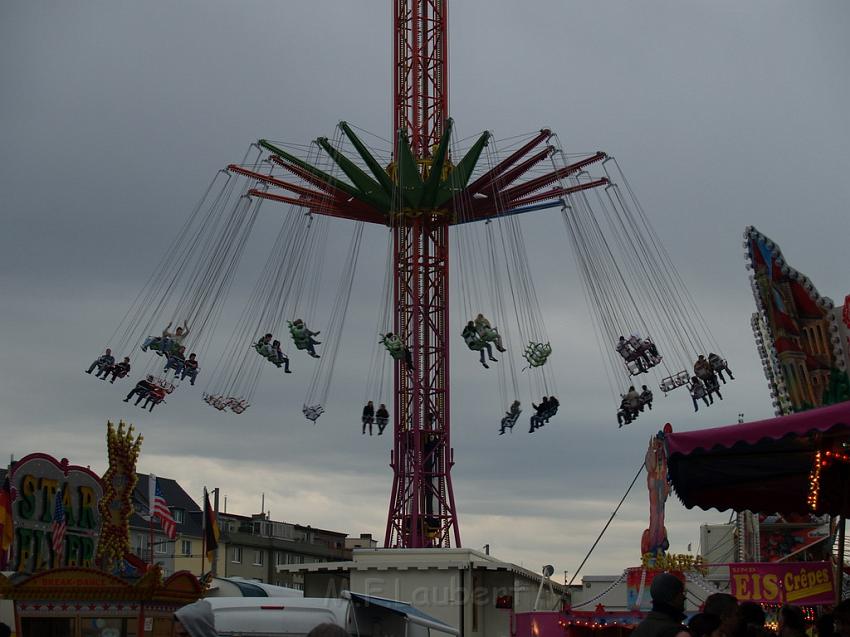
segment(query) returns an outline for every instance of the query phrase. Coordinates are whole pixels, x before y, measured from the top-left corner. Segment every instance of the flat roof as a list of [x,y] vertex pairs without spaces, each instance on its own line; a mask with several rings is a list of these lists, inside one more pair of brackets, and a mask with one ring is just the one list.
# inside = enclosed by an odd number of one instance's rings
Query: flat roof
[[512,563],[499,560],[494,557],[472,549],[455,548],[439,549],[379,549],[354,549],[352,561],[323,562],[299,565],[281,565],[276,567],[277,572],[300,573],[342,572],[375,570],[380,571],[435,570],[480,570],[509,572],[538,583],[542,580],[550,582],[553,587],[561,593],[565,593],[568,588],[551,580],[546,580],[542,575]]

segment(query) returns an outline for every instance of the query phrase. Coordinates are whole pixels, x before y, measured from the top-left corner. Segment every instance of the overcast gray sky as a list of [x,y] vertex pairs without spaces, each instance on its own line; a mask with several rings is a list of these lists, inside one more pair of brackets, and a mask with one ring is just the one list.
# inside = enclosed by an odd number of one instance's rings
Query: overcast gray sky
[[[179,391],[165,407],[148,414],[120,403],[122,390],[83,375],[167,246],[159,237],[181,224],[217,169],[240,160],[248,143],[262,137],[303,143],[328,134],[341,118],[389,138],[391,98],[391,2],[374,0],[124,2],[7,0],[0,5],[0,268],[2,356],[0,423],[6,456],[42,451],[103,471],[105,420],[129,419],[146,436],[138,469],[178,479],[197,499],[203,486],[221,487],[232,513],[258,513],[262,492],[272,518],[383,537],[391,475],[387,466],[392,438],[361,438],[358,423],[381,275],[360,271],[328,412],[314,428],[299,414],[309,374],[264,375],[253,407],[241,417],[216,413],[201,402],[200,391]],[[629,428],[617,430],[603,366],[562,223],[556,210],[527,221],[537,288],[557,354],[552,360],[561,389],[562,413],[537,435],[494,436],[497,423],[481,406],[499,397],[495,383],[456,342],[453,352],[454,483],[464,544],[535,569],[552,562],[558,572],[575,569],[637,471],[651,435],[668,419],[680,431],[771,416],[770,400],[748,324],[754,307],[743,262],[742,231],[750,223],[779,243],[790,265],[809,275],[821,293],[840,301],[848,287],[850,95],[850,4],[844,0],[562,1],[457,0],[450,5],[451,111],[461,138],[488,129],[501,138],[550,126],[572,152],[603,150],[617,157],[728,357],[736,376],[722,403],[693,414],[687,395],[672,395]],[[614,573],[639,562],[640,534],[647,525],[648,496],[641,480],[583,572]],[[728,520],[728,513],[686,511],[673,496],[668,504],[668,531],[674,552],[697,546],[700,522]],[[286,208],[263,206],[263,227],[273,232]],[[365,239],[379,253],[365,266],[382,264],[382,234],[372,228]],[[245,259],[247,271],[266,257],[259,248]],[[242,278],[233,298],[246,295],[253,282]],[[222,325],[218,342],[226,340],[232,325]]]

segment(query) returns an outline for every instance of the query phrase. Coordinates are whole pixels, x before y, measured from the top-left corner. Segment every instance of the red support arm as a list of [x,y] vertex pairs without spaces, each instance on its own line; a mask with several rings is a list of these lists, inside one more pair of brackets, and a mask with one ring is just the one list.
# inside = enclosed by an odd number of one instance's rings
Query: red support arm
[[551,189],[551,190],[524,198],[512,201],[510,205],[511,208],[518,208],[522,207],[550,199],[556,199],[571,194],[590,189],[602,186],[607,186],[610,181],[606,178],[599,178],[599,179],[565,188],[559,187]]
[[272,193],[256,189],[250,189],[247,194],[251,196],[308,208],[312,213],[358,221],[387,225],[387,221],[383,214],[376,211],[365,211],[357,210],[346,204],[341,205],[328,198],[320,199],[314,199],[310,198],[300,199]]
[[499,198],[505,202],[510,202],[521,198],[553,183],[558,180],[578,172],[587,166],[605,159],[608,156],[602,152],[595,153],[595,155],[542,176],[515,187],[509,189],[500,193]]
[[514,214],[510,211],[549,200],[555,201],[561,197],[601,186],[606,186],[611,182],[606,178],[600,178],[595,180],[565,188],[560,187],[552,188],[546,191],[508,202],[501,202],[504,204],[497,207],[493,200],[476,200],[472,211],[467,211],[463,218],[455,223],[469,223],[484,220],[506,214]]
[[468,188],[470,193],[481,192],[492,181],[500,174],[506,170],[529,152],[541,142],[548,139],[551,135],[550,129],[542,129],[539,134],[498,164],[492,169],[474,181]]
[[490,196],[500,196],[493,189],[500,190],[505,188],[525,174],[536,165],[548,158],[554,149],[550,146],[548,146],[514,168],[506,172],[502,176],[498,176],[486,184],[482,186],[479,192]]
[[[268,175],[249,170],[235,164],[231,164],[228,168],[228,171],[244,176],[252,178],[297,194],[322,199],[330,198],[328,194],[320,191],[315,191],[305,187],[289,183],[272,177]],[[335,203],[345,202],[341,199],[331,200]]]
[[328,184],[316,176],[296,165],[287,162],[277,155],[273,155],[269,158],[275,163],[323,191],[336,200],[341,201],[348,201],[351,197],[348,193]]

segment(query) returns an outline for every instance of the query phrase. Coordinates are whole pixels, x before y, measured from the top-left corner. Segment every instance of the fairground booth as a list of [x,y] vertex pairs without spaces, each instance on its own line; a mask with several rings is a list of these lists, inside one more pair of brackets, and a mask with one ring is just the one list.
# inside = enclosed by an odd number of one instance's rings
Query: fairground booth
[[[821,612],[843,597],[844,564],[833,556],[832,545],[837,544],[836,555],[844,555],[844,521],[850,507],[850,401],[762,421],[675,434],[669,425],[651,439],[644,465],[649,495],[649,525],[641,540],[642,566],[630,568],[595,596],[558,611],[516,613],[514,620],[516,637],[625,637],[641,620],[650,606],[649,586],[659,572],[672,572],[684,581],[689,592],[699,591],[702,598],[714,592],[729,592],[739,600],[760,603],[770,619],[784,603],[801,607],[810,622]],[[750,547],[738,552],[739,561],[709,565],[702,556],[670,555],[664,520],[665,502],[672,489],[687,508],[733,510],[744,523],[736,524],[735,540]],[[801,538],[799,545],[777,553],[772,548],[762,557],[758,537],[759,513],[762,519],[795,519],[799,528],[809,528],[808,519],[816,519],[826,530],[815,539]],[[625,589],[622,602],[626,610],[613,610],[598,602],[615,589]],[[723,573],[721,580],[706,579],[709,570]]]
[[102,477],[86,468],[36,452],[14,462],[8,471],[3,492],[2,530],[0,593],[6,621],[12,615],[17,637],[165,637],[171,634],[173,611],[202,597],[200,580],[184,570],[164,579],[160,567],[143,562],[129,550],[129,519],[134,510],[132,497],[136,484],[136,462],[143,439],[121,423],[117,429],[107,424],[108,470]]

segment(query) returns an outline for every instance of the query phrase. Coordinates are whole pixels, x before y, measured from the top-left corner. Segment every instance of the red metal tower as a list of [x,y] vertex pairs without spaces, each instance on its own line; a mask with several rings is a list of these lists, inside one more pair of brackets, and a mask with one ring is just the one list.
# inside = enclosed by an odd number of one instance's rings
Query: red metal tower
[[[388,547],[461,546],[461,541],[451,479],[453,456],[450,440],[449,343],[449,254],[448,231],[450,220],[446,210],[419,210],[402,211],[394,225],[394,278],[395,332],[404,338],[412,354],[412,370],[398,364],[395,375],[394,446],[391,461],[393,480],[384,545]],[[431,166],[431,153],[438,148],[448,116],[447,0],[394,0],[394,157],[398,157],[398,141],[400,134],[409,138],[411,151],[425,179]]]

